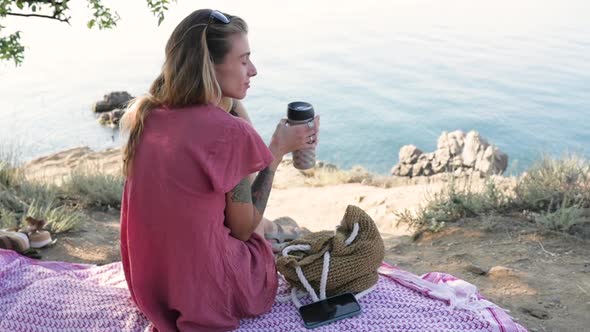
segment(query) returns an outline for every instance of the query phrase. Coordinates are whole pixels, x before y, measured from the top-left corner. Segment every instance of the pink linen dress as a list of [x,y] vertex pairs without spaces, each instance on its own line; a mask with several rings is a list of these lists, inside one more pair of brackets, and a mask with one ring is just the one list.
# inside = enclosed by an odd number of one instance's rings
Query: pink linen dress
[[136,152],[131,175],[126,179],[121,207],[121,255],[126,278],[133,300],[158,331],[225,331],[237,328],[240,318],[259,315],[268,311],[274,302],[278,281],[272,250],[267,242],[255,233],[246,243],[230,236],[230,230],[224,225],[225,195],[249,174],[262,170],[272,162],[273,156],[260,137],[248,123],[227,113],[215,106],[205,105],[172,110],[161,108],[152,110],[148,116]]

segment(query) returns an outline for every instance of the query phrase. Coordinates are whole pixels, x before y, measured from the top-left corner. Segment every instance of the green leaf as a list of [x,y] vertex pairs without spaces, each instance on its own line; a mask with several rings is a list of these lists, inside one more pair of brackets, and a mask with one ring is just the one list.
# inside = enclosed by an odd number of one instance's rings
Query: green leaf
[[168,10],[168,8],[167,4],[171,3],[171,1],[169,0],[146,0],[148,8],[150,9],[153,15],[157,17],[158,21],[158,26],[160,26],[163,21],[165,17],[164,12]]
[[[0,0],[0,21],[9,12],[17,9],[24,10],[26,6],[29,11],[34,13],[47,10],[53,18],[68,22],[70,18],[68,14],[70,0]],[[104,5],[102,0],[86,0],[87,6],[91,11],[91,15],[87,23],[87,28],[109,29],[115,27],[120,18],[117,12],[112,10]],[[24,58],[24,47],[20,42],[20,35],[18,32],[11,35],[5,36],[0,36],[0,62],[5,61],[14,61],[17,66],[21,64]],[[169,8],[168,4],[178,1],[164,0],[145,0],[149,9],[156,18],[159,27],[165,18],[165,13]],[[0,24],[0,30],[5,28]]]
[[0,17],[4,17],[9,10],[10,4],[11,6],[11,1],[7,0],[0,0]]
[[20,30],[10,35],[0,38],[0,60],[13,60],[16,66],[19,66],[22,62],[24,58],[24,46],[21,45],[20,40]]
[[117,12],[112,13],[110,8],[105,7],[102,3],[102,0],[88,0],[88,7],[94,10],[92,14],[94,23],[91,25],[93,26],[96,24],[100,30],[104,29],[108,29],[116,26],[116,22],[120,19],[120,17]]

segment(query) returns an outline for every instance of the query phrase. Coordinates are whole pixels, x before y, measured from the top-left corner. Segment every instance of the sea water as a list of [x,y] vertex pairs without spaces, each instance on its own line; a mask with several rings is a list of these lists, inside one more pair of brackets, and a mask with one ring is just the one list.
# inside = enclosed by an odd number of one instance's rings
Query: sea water
[[321,136],[316,158],[347,168],[357,164],[377,173],[387,173],[398,160],[398,151],[403,145],[414,144],[424,151],[435,151],[437,139],[443,131],[475,131],[510,156],[509,172],[519,173],[543,153],[559,157],[568,152],[590,157],[590,1],[534,1],[412,0],[347,2],[341,1],[183,1],[171,4],[163,23],[159,28],[143,0],[105,2],[122,16],[115,30],[88,30],[85,25],[90,13],[83,3],[73,4],[71,25],[42,19],[10,17],[2,20],[2,35],[21,29],[26,50],[24,63],[20,68],[5,62],[0,64],[0,144],[15,147],[24,161],[71,147],[86,145],[96,150],[123,145],[118,130],[100,126],[91,110],[92,103],[111,91],[127,90],[134,95],[145,93],[161,68],[165,42],[177,23],[197,7],[214,8],[243,17],[248,22],[251,57],[258,70],[244,103],[256,128],[265,140],[269,140],[276,124],[285,115],[287,102],[298,100],[310,101],[321,118]]

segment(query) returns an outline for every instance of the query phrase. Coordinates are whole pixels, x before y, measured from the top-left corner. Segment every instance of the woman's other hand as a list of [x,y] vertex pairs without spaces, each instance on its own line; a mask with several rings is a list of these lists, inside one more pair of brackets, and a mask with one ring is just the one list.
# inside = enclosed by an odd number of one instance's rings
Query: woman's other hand
[[275,162],[280,162],[285,154],[290,153],[297,150],[315,148],[319,141],[320,117],[319,115],[314,118],[312,126],[306,124],[289,126],[287,123],[287,119],[281,119],[273,134],[269,148],[275,157]]

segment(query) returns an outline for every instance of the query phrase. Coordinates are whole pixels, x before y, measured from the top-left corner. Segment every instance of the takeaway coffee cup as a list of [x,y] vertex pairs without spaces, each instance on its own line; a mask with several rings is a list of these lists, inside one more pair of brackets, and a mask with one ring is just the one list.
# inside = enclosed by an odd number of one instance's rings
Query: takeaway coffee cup
[[[312,105],[306,102],[298,101],[288,103],[287,112],[287,121],[290,126],[297,125],[302,125],[313,126],[314,115],[314,110]],[[308,148],[295,151],[292,153],[293,157],[293,164],[295,168],[303,170],[312,168],[315,164],[315,148]]]

